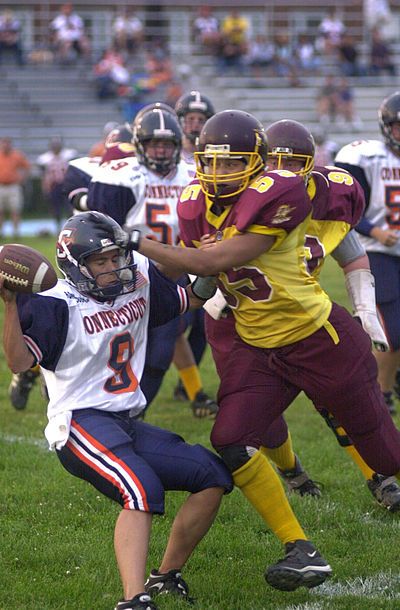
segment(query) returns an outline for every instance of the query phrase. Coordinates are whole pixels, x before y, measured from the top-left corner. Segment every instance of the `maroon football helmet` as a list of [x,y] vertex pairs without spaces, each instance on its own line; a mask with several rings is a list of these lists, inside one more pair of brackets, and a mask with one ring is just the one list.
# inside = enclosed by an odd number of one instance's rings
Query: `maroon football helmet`
[[102,156],[101,163],[115,159],[119,159],[135,155],[135,150],[132,141],[133,133],[131,127],[128,123],[118,125],[113,129],[110,132],[107,136],[105,142],[105,151]]
[[[264,170],[267,157],[267,139],[261,123],[253,116],[246,112],[238,110],[227,110],[214,114],[203,127],[198,140],[197,151],[195,152],[196,174],[203,190],[209,197],[221,199],[230,198],[241,193],[255,176]],[[220,173],[217,169],[218,162],[234,161],[239,160],[245,163],[244,168],[231,173]]]
[[[268,160],[274,159],[278,161],[275,169],[289,169],[294,173],[307,177],[311,172],[314,166],[315,144],[313,136],[305,126],[294,120],[283,119],[273,123],[265,130],[268,141]],[[298,161],[302,164],[299,169],[295,169],[285,166],[285,160]]]

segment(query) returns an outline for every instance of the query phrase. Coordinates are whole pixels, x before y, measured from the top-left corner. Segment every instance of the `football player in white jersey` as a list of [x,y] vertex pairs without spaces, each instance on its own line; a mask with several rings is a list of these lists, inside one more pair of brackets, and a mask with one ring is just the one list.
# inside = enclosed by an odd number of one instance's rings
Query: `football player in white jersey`
[[[173,244],[177,243],[179,230],[176,209],[180,194],[194,176],[194,167],[181,159],[182,133],[175,112],[157,104],[148,110],[140,112],[133,122],[133,142],[137,157],[111,161],[102,165],[93,177],[90,183],[87,197],[74,198],[74,205],[79,209],[94,209],[109,214],[128,231],[139,229],[152,238],[164,243]],[[145,370],[141,381],[148,405],[152,402],[173,359],[175,344],[182,322],[175,320],[166,325],[152,331],[148,346]],[[213,403],[200,406],[202,415],[204,408],[213,409],[215,415],[218,406],[205,395],[205,399]],[[194,357],[189,370],[197,369]],[[197,406],[193,399],[192,407],[195,415]],[[194,399],[198,389],[192,395]]]
[[[97,211],[72,216],[64,225],[57,242],[57,262],[65,277],[48,291],[33,295],[19,295],[4,288],[4,279],[0,279],[0,295],[5,305],[3,344],[8,365],[15,372],[24,371],[38,362],[45,377],[49,394],[47,440],[67,472],[91,483],[97,490],[122,505],[115,527],[114,546],[125,597],[115,605],[116,610],[157,610],[148,593],[173,593],[189,601],[188,588],[181,576],[181,568],[213,522],[223,495],[232,489],[232,477],[220,458],[200,445],[188,445],[176,434],[150,425],[134,418],[145,407],[145,398],[139,383],[143,369],[149,328],[163,324],[187,311],[189,299],[198,307],[202,302],[191,290],[180,287],[168,279],[145,257],[133,253],[128,246],[129,237],[113,219]],[[145,584],[146,561],[153,514],[163,514],[166,490],[183,490],[191,493],[180,509],[171,531],[167,549],[158,570],[153,570]]]
[[182,147],[182,157],[189,163],[195,164],[194,155],[196,140],[199,136],[202,128],[205,123],[215,112],[214,107],[210,99],[199,91],[194,90],[182,95],[177,101],[175,105],[175,111],[179,119],[183,134]]
[[[193,90],[188,93],[183,94],[177,101],[175,105],[175,111],[178,117],[182,130],[182,149],[181,156],[187,163],[194,164],[194,154],[196,141],[206,120],[215,113],[214,107],[210,99],[199,91]],[[214,417],[216,412],[216,404],[200,388],[201,382],[197,375],[197,384],[192,388],[196,375],[194,368],[178,366],[181,353],[185,353],[184,336],[180,335],[177,339],[174,358],[174,362],[177,366],[180,377],[179,381],[174,390],[174,399],[186,401],[188,397],[185,389],[188,385],[193,394],[188,398],[193,398],[192,408],[195,414]],[[204,354],[207,344],[204,327],[204,313],[203,308],[189,313],[185,316],[190,326],[187,338],[197,365],[198,366]]]
[[376,352],[379,372],[378,380],[384,393],[386,402],[391,413],[395,412],[393,401],[393,390],[396,372],[400,364],[400,179],[400,90],[383,100],[379,110],[379,124],[384,140],[356,141],[343,147],[336,156],[335,165],[346,169],[357,178],[365,191],[366,207],[364,215],[357,227],[360,239],[367,252],[375,282],[377,305],[389,342],[390,349],[386,352]]

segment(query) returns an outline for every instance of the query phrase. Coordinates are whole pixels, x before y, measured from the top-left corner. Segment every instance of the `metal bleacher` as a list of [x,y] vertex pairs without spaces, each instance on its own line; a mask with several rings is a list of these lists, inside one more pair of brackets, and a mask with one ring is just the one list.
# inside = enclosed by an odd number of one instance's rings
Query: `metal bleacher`
[[[110,120],[122,120],[122,115],[117,100],[97,101],[91,77],[91,65],[82,64],[73,66],[27,64],[23,69],[11,64],[3,63],[0,67],[0,135],[12,136],[15,145],[23,150],[33,160],[47,148],[49,138],[53,135],[62,135],[67,146],[76,148],[80,154],[85,154],[93,142],[101,138],[103,125]],[[213,58],[201,52],[193,41],[191,26],[197,7],[179,0],[172,2],[165,1],[159,8],[150,3],[137,8],[137,14],[146,24],[147,33],[164,38],[168,43],[171,56],[178,73],[180,67],[189,68],[191,76],[184,82],[185,86],[199,88],[213,100],[218,111],[228,107],[244,109],[254,114],[265,124],[283,118],[293,118],[303,122],[313,131],[318,125],[315,107],[316,96],[324,77],[323,72],[318,76],[301,78],[300,87],[291,87],[283,78],[265,77],[256,80],[248,74],[217,76]],[[315,0],[305,0],[301,6],[294,0],[278,0],[266,3],[261,0],[252,0],[246,7],[240,6],[240,12],[250,19],[253,34],[263,31],[272,36],[274,30],[284,24],[294,38],[302,31],[314,32],[332,2],[327,1],[322,8]],[[369,138],[378,137],[377,109],[381,101],[387,94],[400,87],[399,79],[379,78],[349,79],[354,90],[357,113],[363,124],[361,132],[343,130],[337,125],[329,125],[329,136],[341,145],[357,137]],[[75,9],[85,20],[93,46],[92,63],[99,55],[100,51],[108,46],[111,36],[111,23],[116,9],[105,0],[89,0],[74,3]],[[26,50],[37,48],[45,40],[49,22],[57,9],[48,3],[26,0],[22,3],[14,0],[13,9],[23,22]],[[341,7],[346,24],[358,36],[360,48],[365,49],[365,33],[362,29],[362,16],[357,2],[348,7],[342,2]],[[224,17],[235,2],[214,3],[216,17]],[[393,47],[400,73],[400,45],[394,42]],[[396,25],[400,20],[400,4],[395,0],[394,14]],[[0,0],[0,12],[9,2]],[[40,3],[40,12],[38,18],[37,7]]]

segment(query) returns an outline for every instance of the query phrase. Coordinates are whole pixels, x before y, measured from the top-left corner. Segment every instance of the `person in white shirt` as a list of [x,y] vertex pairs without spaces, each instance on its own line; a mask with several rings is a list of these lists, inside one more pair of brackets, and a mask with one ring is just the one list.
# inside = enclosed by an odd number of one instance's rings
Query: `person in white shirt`
[[60,8],[60,13],[51,21],[50,28],[53,34],[53,40],[55,45],[55,49],[60,61],[64,63],[72,61],[76,55],[83,56],[87,56],[90,51],[90,44],[86,34],[83,19],[77,13],[73,12],[73,5],[70,3],[65,3]]
[[48,201],[53,216],[56,222],[56,234],[61,228],[63,212],[66,218],[70,215],[70,209],[68,205],[67,199],[63,191],[63,184],[69,161],[75,158],[78,154],[76,150],[64,147],[62,137],[53,137],[49,143],[49,150],[39,156],[36,160],[36,165],[40,168],[42,176],[42,190],[43,194]]

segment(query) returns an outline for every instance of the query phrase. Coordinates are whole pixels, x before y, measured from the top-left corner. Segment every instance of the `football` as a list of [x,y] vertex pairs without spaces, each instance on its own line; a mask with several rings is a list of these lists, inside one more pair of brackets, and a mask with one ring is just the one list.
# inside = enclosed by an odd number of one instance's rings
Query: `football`
[[20,293],[35,293],[47,290],[53,287],[57,282],[57,275],[51,263],[37,250],[21,244],[5,244],[0,247],[0,275],[6,278],[4,283],[4,287],[12,291]]

